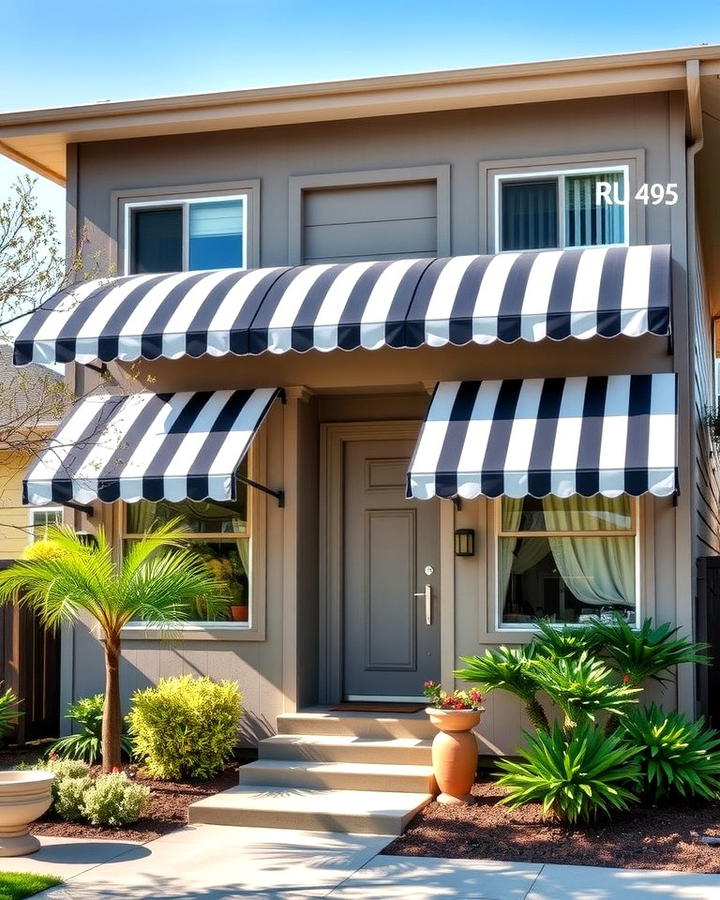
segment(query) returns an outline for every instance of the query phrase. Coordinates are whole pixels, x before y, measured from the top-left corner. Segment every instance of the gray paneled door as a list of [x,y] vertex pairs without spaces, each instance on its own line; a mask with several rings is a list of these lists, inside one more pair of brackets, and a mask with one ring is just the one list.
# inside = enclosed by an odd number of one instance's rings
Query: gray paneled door
[[419,501],[405,499],[405,477],[414,442],[406,440],[348,441],[345,446],[344,487],[344,693],[347,698],[409,698],[422,696],[423,681],[440,678],[439,527],[439,500]]

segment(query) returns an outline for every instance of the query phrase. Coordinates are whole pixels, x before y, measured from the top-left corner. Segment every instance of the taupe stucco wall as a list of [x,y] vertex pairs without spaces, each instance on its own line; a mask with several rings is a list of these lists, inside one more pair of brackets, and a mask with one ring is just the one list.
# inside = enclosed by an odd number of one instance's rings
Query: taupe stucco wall
[[[673,242],[675,356],[669,355],[666,341],[652,338],[454,348],[271,356],[142,363],[142,377],[152,374],[154,390],[303,385],[286,407],[277,406],[266,425],[267,481],[289,492],[286,511],[267,501],[266,634],[263,641],[188,641],[171,644],[139,640],[124,644],[124,692],[164,675],[193,670],[240,681],[249,711],[249,740],[273,728],[276,713],[314,700],[318,657],[318,425],[326,421],[420,419],[427,403],[426,386],[440,379],[679,371],[681,378],[680,435],[689,434],[690,348],[687,316],[684,202],[675,207],[649,207],[640,211],[645,243]],[[282,264],[288,261],[289,178],[296,175],[434,165],[450,166],[450,236],[453,255],[493,250],[481,204],[479,165],[484,160],[641,151],[647,182],[677,181],[684,196],[684,102],[681,94],[614,98],[381,119],[80,145],[71,182],[77,192],[77,226],[88,228],[89,248],[114,262],[113,191],[253,179],[260,180],[260,264]],[[668,501],[646,501],[642,545],[647,612],[669,621],[688,621],[692,595],[689,491],[684,491],[676,508]],[[485,644],[505,639],[487,632],[488,573],[492,552],[489,503],[466,503],[454,525],[477,528],[479,550],[475,559],[455,561],[455,638],[457,655],[478,652]],[[71,694],[84,695],[101,687],[100,647],[84,629],[77,629]],[[519,739],[520,709],[511,699],[489,700],[486,735],[499,750],[509,752]],[[681,438],[681,486],[693,478],[689,445]],[[692,708],[693,685],[685,678],[677,698],[682,707]]]

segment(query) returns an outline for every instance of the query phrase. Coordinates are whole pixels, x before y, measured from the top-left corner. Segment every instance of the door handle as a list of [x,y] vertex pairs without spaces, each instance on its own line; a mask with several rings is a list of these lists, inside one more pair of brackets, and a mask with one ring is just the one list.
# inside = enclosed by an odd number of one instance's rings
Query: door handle
[[414,594],[415,597],[424,597],[425,601],[425,621],[427,626],[432,625],[432,588],[430,584],[426,584],[423,591]]

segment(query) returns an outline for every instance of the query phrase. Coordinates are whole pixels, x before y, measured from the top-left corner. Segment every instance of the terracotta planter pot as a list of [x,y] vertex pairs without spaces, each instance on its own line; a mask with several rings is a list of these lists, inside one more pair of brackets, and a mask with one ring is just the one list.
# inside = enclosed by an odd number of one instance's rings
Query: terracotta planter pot
[[426,708],[430,721],[439,730],[432,743],[432,763],[434,776],[440,792],[437,798],[437,802],[447,804],[467,802],[470,798],[470,792],[475,779],[478,756],[477,740],[471,730],[479,724],[483,710],[444,710],[433,708]]
[[246,622],[249,620],[249,604],[236,604],[229,607],[231,616],[233,621]]
[[36,770],[20,771],[11,771],[1,770],[0,775],[0,857],[19,856],[32,853],[40,849],[40,842],[29,833],[29,825],[48,810],[52,802],[51,789],[54,773]]

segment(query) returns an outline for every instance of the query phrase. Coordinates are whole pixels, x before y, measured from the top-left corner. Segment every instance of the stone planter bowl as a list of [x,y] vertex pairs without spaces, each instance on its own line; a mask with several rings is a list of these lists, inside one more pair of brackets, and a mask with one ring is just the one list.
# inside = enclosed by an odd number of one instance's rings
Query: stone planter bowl
[[438,730],[432,744],[432,760],[433,772],[439,791],[437,802],[444,804],[454,804],[468,802],[471,798],[470,792],[475,779],[478,757],[478,745],[472,729],[479,724],[483,710],[444,710],[428,706],[426,712],[431,722]]
[[0,770],[0,857],[19,856],[32,853],[40,849],[40,842],[29,833],[30,824],[45,813],[50,807],[52,800],[51,790],[54,774],[48,771],[34,770],[21,771],[11,770]]

